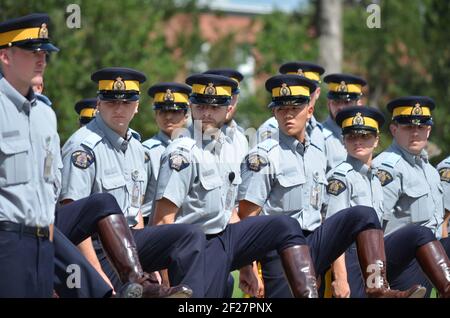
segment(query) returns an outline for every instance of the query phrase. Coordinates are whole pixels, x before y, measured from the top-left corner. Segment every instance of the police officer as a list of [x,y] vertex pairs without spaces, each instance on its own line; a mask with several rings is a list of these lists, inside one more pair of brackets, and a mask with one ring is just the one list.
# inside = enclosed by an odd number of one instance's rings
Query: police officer
[[148,182],[146,196],[144,199],[145,204],[142,207],[142,212],[144,219],[144,223],[147,224],[152,210],[153,198],[154,198],[160,165],[160,161],[162,154],[170,143],[181,134],[185,133],[184,128],[187,121],[188,101],[191,90],[190,86],[180,83],[171,82],[167,83],[158,83],[149,88],[148,93],[153,99],[153,108],[155,112],[155,120],[159,128],[159,132],[156,135],[142,143],[146,150],[147,156],[146,160],[147,164]]
[[[144,148],[128,128],[129,123],[137,111],[141,83],[145,81],[145,75],[135,70],[126,68],[105,68],[94,73],[91,77],[93,81],[98,83],[98,112],[94,120],[74,133],[63,148],[63,184],[60,200],[65,202],[86,197],[93,193],[107,192],[113,195],[117,201],[126,218],[109,219],[99,231],[104,249],[116,252],[107,254],[113,261],[119,277],[116,276],[102,251],[98,250],[101,268],[99,268],[97,257],[93,252],[92,245],[88,240],[82,243],[82,247],[94,265],[106,274],[115,287],[128,282],[138,282],[144,286],[144,295],[164,297],[189,297],[192,291],[184,286],[169,288],[161,286],[156,296],[153,285],[154,279],[139,268],[137,254],[145,272],[151,272],[168,267],[171,282],[176,285],[181,283],[190,285],[199,296],[203,295],[202,277],[204,240],[201,231],[193,227],[182,225],[155,228],[143,227],[142,215],[140,210],[147,183]],[[128,226],[132,228],[132,237],[128,235]],[[136,242],[136,247],[131,244],[133,237]],[[128,249],[121,247],[131,245]]]
[[[380,129],[384,122],[384,116],[377,109],[366,107],[351,107],[343,110],[337,114],[336,121],[342,128],[345,146],[348,153],[347,160],[339,165],[328,173],[328,186],[329,200],[327,218],[343,209],[357,205],[371,206],[375,209],[381,223],[384,217],[383,202],[383,192],[381,184],[372,165],[372,154],[378,143]],[[395,280],[396,276],[404,270],[416,257],[425,274],[430,278],[437,287],[442,296],[448,296],[448,290],[450,283],[445,284],[445,272],[439,266],[448,267],[450,263],[440,243],[429,228],[417,225],[408,225],[384,237],[387,260],[387,270],[391,281]],[[359,269],[358,258],[353,247],[347,251],[341,274],[347,273],[351,291],[351,297],[364,297],[363,280]],[[344,281],[346,277],[336,278]]]
[[32,14],[0,23],[0,62],[2,72],[0,76],[0,244],[0,297],[51,297],[53,292],[54,256],[54,247],[52,241],[52,228],[54,221],[55,198],[59,190],[60,173],[59,169],[61,162],[59,147],[59,138],[56,127],[56,117],[51,108],[36,100],[31,85],[32,77],[44,67],[46,52],[59,51],[49,40],[49,17],[45,14]]
[[341,129],[335,122],[335,117],[339,111],[347,107],[361,105],[362,89],[366,84],[365,80],[356,76],[348,74],[330,74],[325,77],[324,80],[328,85],[328,95],[327,93],[329,116],[323,123],[323,132],[325,140],[325,152],[327,159],[327,172],[338,164],[346,159],[347,154],[343,144]]
[[[431,98],[424,96],[406,96],[388,102],[387,108],[392,114],[392,122],[389,127],[394,140],[388,148],[374,159],[374,164],[378,169],[378,173],[383,189],[383,204],[385,212],[384,219],[386,236],[409,224],[417,224],[431,229],[436,237],[440,240],[442,233],[441,227],[444,213],[442,191],[439,174],[435,168],[428,162],[428,157],[425,150],[433,123],[431,111],[435,108],[435,103]],[[413,283],[422,282],[426,285],[427,281],[416,262],[415,262],[392,282],[393,286],[403,286]],[[441,241],[445,249],[449,253],[448,241]],[[430,256],[438,259],[439,255],[434,253]],[[428,294],[432,288],[428,285]],[[440,283],[445,284],[445,280]]]
[[221,129],[227,117],[232,91],[237,86],[236,82],[224,76],[209,74],[197,74],[187,78],[186,83],[192,86],[192,92],[190,98],[195,137],[200,136],[197,140],[185,137],[174,140],[168,147],[162,157],[155,200],[153,221],[157,224],[180,223],[195,224],[201,227],[207,238],[205,274],[206,297],[223,297],[226,292],[227,279],[230,271],[241,268],[252,272],[251,263],[271,250],[276,250],[280,253],[290,285],[296,297],[317,297],[315,274],[310,261],[309,250],[297,223],[286,216],[253,218],[235,223],[229,224],[235,201],[236,188],[241,180],[239,166],[230,159],[233,145],[230,138],[224,135]]
[[248,152],[248,142],[247,138],[244,134],[244,129],[238,125],[234,118],[236,113],[240,94],[240,84],[244,78],[243,74],[236,70],[228,68],[221,68],[217,69],[211,69],[203,73],[206,74],[212,74],[221,75],[229,78],[237,82],[237,87],[232,90],[232,95],[230,103],[231,111],[227,114],[227,118],[222,128],[224,132],[232,141],[234,145],[235,152],[234,153],[236,161],[240,163]]
[[75,105],[75,110],[79,116],[79,126],[81,127],[87,124],[95,117],[96,113],[97,98],[88,98],[78,101]]
[[[203,73],[206,74],[212,74],[224,76],[234,80],[237,84],[236,88],[232,88],[232,95],[230,103],[231,110],[228,114],[225,122],[221,129],[222,129],[223,133],[230,138],[233,144],[233,154],[233,160],[238,164],[240,164],[248,152],[249,147],[249,143],[244,133],[244,129],[238,125],[234,118],[237,110],[237,106],[240,94],[240,84],[244,78],[243,74],[236,70],[229,68],[219,68],[217,69],[211,69]],[[230,273],[228,280],[228,290],[226,294],[227,298],[231,298],[232,296],[234,285],[234,278]],[[238,222],[239,220],[237,213],[237,203],[231,218],[231,222]],[[248,136],[251,138],[256,136]],[[255,263],[255,271],[257,269]]]
[[[311,96],[311,103],[314,109],[316,103],[319,98],[321,90],[319,85],[321,81],[320,76],[325,72],[324,68],[319,65],[309,62],[299,61],[301,62],[288,62],[281,65],[278,71],[282,74],[298,75],[309,79],[315,82],[317,85],[316,91]],[[307,124],[306,132],[314,145],[323,151],[324,151],[324,136],[322,131],[323,129],[322,124],[317,121],[313,114]],[[278,121],[272,116],[258,128],[258,140],[262,141],[267,138],[272,137],[277,140],[278,130]]]
[[[242,183],[239,188],[239,215],[244,217],[261,213],[265,215],[287,215],[299,223],[309,245],[317,273],[323,273],[335,259],[343,253],[353,241],[356,241],[363,271],[366,279],[371,275],[365,270],[377,264],[380,281],[386,281],[386,274],[383,267],[385,263],[383,233],[375,211],[370,207],[357,206],[343,210],[322,222],[320,213],[326,184],[325,174],[326,160],[321,150],[311,143],[305,131],[307,122],[312,115],[313,109],[310,103],[311,94],[315,91],[316,85],[313,81],[294,75],[277,75],[266,80],[266,89],[272,94],[272,101],[270,105],[279,124],[279,141],[267,139],[250,151],[242,168]],[[269,297],[290,297],[280,270],[279,261],[271,255],[262,261],[265,288]],[[424,289],[416,285],[404,292],[389,289],[388,284],[370,284],[367,280],[366,291],[370,297],[420,297]]]
[[442,234],[443,240],[448,240],[448,224],[450,217],[450,156],[438,164],[437,169],[440,175],[441,179],[441,184],[443,189],[445,214],[442,229]]

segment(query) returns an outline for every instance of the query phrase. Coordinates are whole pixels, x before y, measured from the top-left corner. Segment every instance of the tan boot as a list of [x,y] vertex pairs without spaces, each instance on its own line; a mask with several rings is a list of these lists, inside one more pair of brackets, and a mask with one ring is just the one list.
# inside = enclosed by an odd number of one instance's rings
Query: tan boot
[[159,284],[155,278],[151,275],[143,272],[139,259],[135,242],[131,232],[123,215],[114,214],[104,218],[98,222],[98,233],[104,249],[108,258],[115,269],[121,281],[124,285],[119,293],[122,297],[129,298],[190,298],[192,295],[192,290],[186,286],[167,287]]
[[308,245],[297,245],[284,249],[280,254],[283,266],[292,294],[297,298],[318,298],[317,285],[315,272]]
[[359,233],[356,240],[359,260],[363,276],[365,280],[366,293],[369,298],[423,298],[426,292],[425,288],[419,285],[415,285],[405,291],[391,290],[386,278],[386,259],[384,245],[383,231],[378,229],[370,229]]
[[439,241],[432,241],[418,248],[416,252],[416,258],[424,272],[439,292],[439,296],[443,298],[450,298],[450,261],[442,245]]

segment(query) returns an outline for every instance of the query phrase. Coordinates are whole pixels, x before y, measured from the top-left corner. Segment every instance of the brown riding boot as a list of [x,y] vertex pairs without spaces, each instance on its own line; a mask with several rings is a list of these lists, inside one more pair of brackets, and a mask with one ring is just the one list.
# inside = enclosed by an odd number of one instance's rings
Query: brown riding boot
[[370,229],[359,233],[356,240],[358,255],[362,273],[365,280],[365,289],[366,293],[369,298],[423,298],[426,292],[425,288],[419,285],[415,285],[407,290],[405,291],[391,290],[386,278],[386,259],[384,245],[383,231],[379,229]]
[[450,261],[442,245],[439,241],[432,241],[418,248],[416,252],[416,258],[422,269],[427,276],[431,281],[438,291],[441,298],[450,298]]
[[291,291],[295,298],[318,298],[316,278],[315,272],[308,245],[297,245],[285,249],[281,251],[280,256],[283,266]]
[[123,297],[130,298],[190,298],[192,295],[192,290],[185,286],[167,287],[159,284],[155,277],[150,274],[143,272],[139,259],[135,242],[131,232],[123,215],[114,214],[106,217],[98,222],[98,233],[107,256],[117,273],[121,281],[124,285],[121,289],[120,293]]

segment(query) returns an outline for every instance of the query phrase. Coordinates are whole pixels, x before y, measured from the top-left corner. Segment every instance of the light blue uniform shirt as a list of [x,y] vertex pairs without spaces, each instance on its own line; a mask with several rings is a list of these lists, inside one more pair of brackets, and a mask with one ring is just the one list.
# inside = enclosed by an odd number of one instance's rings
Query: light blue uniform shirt
[[114,196],[130,225],[134,225],[138,221],[137,216],[140,210],[147,187],[147,173],[145,163],[145,150],[141,143],[133,137],[132,130],[128,130],[126,140],[120,136],[106,125],[99,113],[93,120],[72,135],[63,148],[63,182],[60,200],[68,199],[77,200],[88,196],[94,193],[109,193]]
[[235,202],[236,190],[241,181],[239,165],[230,160],[233,149],[232,141],[221,132],[217,140],[199,142],[187,137],[182,137],[175,140],[168,146],[161,159],[161,165],[159,173],[155,200],[166,198],[177,206],[179,210],[175,218],[175,223],[194,224],[200,225],[205,234],[217,234],[224,230],[229,222]]
[[148,181],[147,189],[144,200],[145,204],[142,206],[142,212],[143,216],[150,216],[152,209],[156,188],[160,166],[161,157],[164,152],[168,146],[172,141],[166,134],[160,131],[156,135],[142,143],[145,148],[147,155],[146,161]]
[[329,116],[323,124],[323,131],[325,142],[325,152],[327,159],[327,171],[335,167],[340,163],[346,160],[347,154],[343,141],[342,132],[342,128],[338,126],[334,120]]
[[241,167],[242,183],[239,189],[238,200],[246,200],[262,207],[262,215],[287,215],[297,219],[303,230],[314,231],[321,223],[321,209],[324,201],[325,189],[327,183],[325,175],[326,160],[322,151],[313,144],[310,144],[307,137],[304,145],[294,138],[286,135],[280,131],[279,141],[270,138],[265,140],[252,149]]
[[48,226],[54,222],[55,207],[61,186],[61,172],[62,164],[60,152],[60,141],[57,131],[57,122],[55,114],[51,108],[39,101],[35,101],[34,96],[30,88],[29,99],[21,95],[0,73],[0,221],[9,221],[30,226]]
[[334,168],[327,173],[328,184],[327,189],[328,198],[326,217],[329,217],[344,209],[360,205],[374,208],[382,225],[383,220],[383,190],[380,182],[376,174],[377,170],[373,167],[368,166],[357,159],[348,155],[347,160]]
[[411,223],[425,226],[431,229],[438,239],[441,237],[441,225],[443,221],[443,191],[438,172],[428,161],[426,152],[424,151],[419,155],[413,155],[402,148],[394,141],[389,148],[374,159],[373,163],[378,169],[378,176],[383,187],[384,219],[387,223],[385,233],[388,234],[406,225]]
[[438,164],[437,169],[440,175],[441,179],[441,184],[443,188],[444,202],[444,208],[449,211],[450,211],[450,156],[449,156],[440,163]]

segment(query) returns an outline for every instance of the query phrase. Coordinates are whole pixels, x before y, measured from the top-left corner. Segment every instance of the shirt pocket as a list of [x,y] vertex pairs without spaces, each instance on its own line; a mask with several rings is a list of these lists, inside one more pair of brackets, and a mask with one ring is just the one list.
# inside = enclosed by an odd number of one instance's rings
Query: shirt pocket
[[216,214],[220,212],[224,206],[222,195],[221,186],[223,185],[223,181],[217,171],[213,170],[200,170],[199,178],[202,189],[198,194],[199,200],[203,201],[203,206],[204,208],[199,211],[202,215],[211,214]]
[[3,186],[7,186],[29,182],[31,178],[31,172],[29,167],[30,157],[30,144],[28,140],[24,139],[17,139],[9,141],[4,140],[0,141],[0,184]]
[[433,215],[433,209],[435,206],[431,198],[429,193],[429,189],[421,183],[417,184],[411,185],[404,190],[407,197],[406,200],[406,205],[405,209],[410,210],[411,220],[414,223],[428,221]]
[[125,180],[123,176],[119,174],[115,175],[109,176],[103,177],[101,181],[102,183],[103,192],[109,193],[113,195],[117,200],[120,205],[120,202],[125,201],[126,191],[126,184]]
[[[275,197],[275,202],[280,202],[280,206],[283,212],[300,211],[303,207],[304,194],[303,192],[306,181],[304,177],[294,170],[292,170],[278,175],[277,178],[280,188],[274,193]],[[309,191],[308,192],[308,201],[309,199]]]

